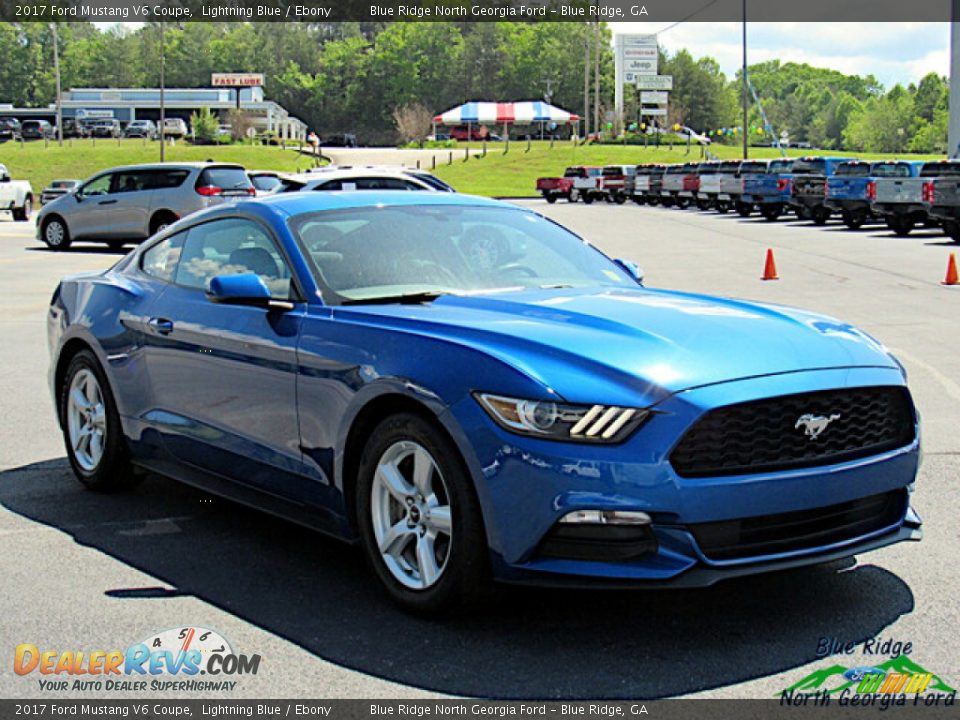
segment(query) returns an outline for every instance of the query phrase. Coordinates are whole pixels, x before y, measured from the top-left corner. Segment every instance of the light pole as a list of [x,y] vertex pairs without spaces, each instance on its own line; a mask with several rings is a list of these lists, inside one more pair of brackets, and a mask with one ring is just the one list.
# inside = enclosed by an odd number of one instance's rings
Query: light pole
[[743,0],[742,5],[743,14],[742,17],[742,49],[743,53],[742,68],[742,98],[743,120],[742,130],[743,142],[743,159],[748,159],[748,92],[747,61],[747,0]]
[[960,0],[952,0],[951,4],[950,43],[950,81],[949,104],[948,139],[947,157],[956,158],[960,153]]
[[589,81],[591,53],[590,28],[588,23],[584,38],[585,42],[584,84],[584,105],[583,116],[584,130],[583,134],[584,138],[589,134],[590,98],[590,90]]
[[58,32],[56,23],[51,23],[52,36],[56,90],[56,110],[57,132],[58,145],[62,147],[63,143],[63,128],[61,84],[58,43]]
[[160,142],[160,161],[165,162],[165,44],[164,27],[163,22],[159,23],[160,43],[160,132],[159,136]]

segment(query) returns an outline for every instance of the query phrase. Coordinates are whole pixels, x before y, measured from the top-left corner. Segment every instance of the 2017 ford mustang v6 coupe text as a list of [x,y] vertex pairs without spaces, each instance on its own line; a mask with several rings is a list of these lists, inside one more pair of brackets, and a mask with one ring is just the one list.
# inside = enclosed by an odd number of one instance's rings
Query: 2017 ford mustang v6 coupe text
[[901,365],[876,341],[847,323],[799,310],[644,288],[633,264],[609,259],[584,240],[530,210],[455,194],[350,192],[276,196],[208,209],[169,226],[107,271],[66,278],[55,291],[49,313],[50,379],[72,468],[94,490],[128,487],[144,470],[166,475],[361,544],[379,580],[393,598],[414,611],[433,612],[480,593],[489,581],[592,585],[696,586],[731,577],[842,558],[920,535],[920,520],[908,503],[919,462],[918,420]]

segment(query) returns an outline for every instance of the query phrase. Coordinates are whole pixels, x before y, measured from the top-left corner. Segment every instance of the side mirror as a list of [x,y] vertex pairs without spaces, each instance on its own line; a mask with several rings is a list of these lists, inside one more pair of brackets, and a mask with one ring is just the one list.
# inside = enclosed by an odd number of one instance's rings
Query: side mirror
[[219,303],[251,306],[274,310],[293,310],[293,304],[288,302],[273,300],[269,289],[261,277],[253,273],[214,276],[211,280],[207,296],[212,302]]
[[11,178],[9,175],[3,174],[5,175],[0,175],[0,183],[6,183],[11,182]]
[[644,272],[636,262],[617,258],[613,261],[627,272],[635,281],[639,285],[643,286],[644,276]]

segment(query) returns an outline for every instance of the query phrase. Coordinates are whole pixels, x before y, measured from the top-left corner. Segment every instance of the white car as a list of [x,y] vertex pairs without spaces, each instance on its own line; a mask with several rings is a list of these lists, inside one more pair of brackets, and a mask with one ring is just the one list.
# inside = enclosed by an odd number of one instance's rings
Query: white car
[[167,137],[181,138],[186,136],[189,132],[186,122],[180,118],[165,118],[163,125],[163,134]]
[[0,211],[9,211],[15,221],[25,222],[31,219],[34,197],[32,187],[29,181],[21,180],[13,181],[6,165],[0,164]]
[[436,192],[443,191],[438,186],[419,177],[414,173],[401,170],[389,170],[372,167],[359,167],[355,168],[315,169],[309,173],[285,175],[281,177],[285,187],[278,192],[325,191],[380,190],[423,191]]

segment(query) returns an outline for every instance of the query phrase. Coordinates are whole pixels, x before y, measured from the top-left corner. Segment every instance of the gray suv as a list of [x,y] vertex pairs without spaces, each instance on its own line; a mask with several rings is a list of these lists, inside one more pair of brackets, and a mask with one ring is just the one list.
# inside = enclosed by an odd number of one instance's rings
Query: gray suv
[[212,205],[256,195],[256,191],[242,165],[206,163],[162,163],[114,168],[97,174],[85,181],[75,190],[45,205],[37,216],[37,238],[54,250],[65,250],[74,241],[104,242],[117,249],[128,242],[140,242],[180,218]]

